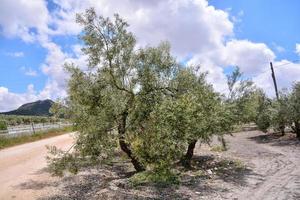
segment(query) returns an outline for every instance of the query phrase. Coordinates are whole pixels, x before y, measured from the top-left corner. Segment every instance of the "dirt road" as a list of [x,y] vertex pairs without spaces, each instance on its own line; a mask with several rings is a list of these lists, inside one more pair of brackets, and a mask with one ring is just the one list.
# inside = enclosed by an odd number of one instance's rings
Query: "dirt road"
[[246,184],[237,193],[231,196],[240,199],[249,199],[258,200],[262,199],[267,200],[283,200],[300,199],[300,142],[292,138],[267,135],[257,131],[253,131],[251,132],[246,132],[237,134],[233,137],[228,137],[230,149],[226,154],[237,157],[247,163],[253,171],[250,175],[246,176]]
[[227,152],[219,152],[211,151],[211,147],[205,145],[197,146],[194,158],[194,170],[185,172],[180,186],[172,186],[164,188],[158,188],[150,184],[132,188],[128,183],[132,169],[131,164],[122,160],[114,166],[101,166],[86,170],[74,176],[69,176],[62,179],[52,177],[41,169],[47,165],[44,158],[46,152],[45,145],[54,144],[60,147],[66,148],[71,145],[72,140],[69,136],[65,135],[0,151],[0,199],[62,199],[66,200],[77,199],[123,199],[153,199],[218,200],[227,199],[244,200],[248,199],[257,200],[293,200],[300,199],[300,142],[288,135],[284,137],[278,137],[256,131],[234,133],[226,138],[229,148]]
[[[25,184],[30,184],[30,181],[35,180],[44,180],[54,179],[56,178],[50,177],[48,173],[43,173],[43,168],[45,168],[47,163],[45,157],[47,152],[46,145],[54,145],[60,148],[65,149],[69,148],[72,144],[73,141],[72,134],[65,134],[63,135],[38,141],[17,146],[5,149],[0,151],[0,200],[15,199],[35,199],[41,196],[51,193],[51,187],[47,187],[47,191],[41,190],[26,190],[27,185]],[[38,185],[35,187],[39,187]],[[53,190],[55,189],[53,186]]]

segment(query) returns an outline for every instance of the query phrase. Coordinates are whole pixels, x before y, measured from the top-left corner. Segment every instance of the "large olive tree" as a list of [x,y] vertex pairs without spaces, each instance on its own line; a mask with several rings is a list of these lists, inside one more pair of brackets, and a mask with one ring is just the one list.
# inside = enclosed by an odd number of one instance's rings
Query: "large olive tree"
[[83,51],[88,57],[89,70],[84,71],[71,64],[65,66],[71,75],[69,83],[69,107],[72,111],[73,118],[79,133],[73,150],[71,154],[61,152],[52,147],[52,153],[58,153],[58,156],[52,157],[52,165],[54,169],[61,168],[68,168],[76,172],[78,162],[95,161],[111,158],[114,151],[118,146],[127,155],[136,170],[169,168],[173,162],[185,156],[184,160],[189,164],[195,144],[199,138],[207,142],[214,133],[222,133],[230,129],[226,110],[219,97],[205,81],[205,75],[190,67],[182,67],[170,53],[170,47],[168,43],[162,43],[156,47],[137,48],[134,35],[127,30],[128,25],[116,14],[113,21],[107,18],[98,17],[93,9],[88,9],[84,15],[78,15],[77,20],[84,28],[81,37],[85,45]]

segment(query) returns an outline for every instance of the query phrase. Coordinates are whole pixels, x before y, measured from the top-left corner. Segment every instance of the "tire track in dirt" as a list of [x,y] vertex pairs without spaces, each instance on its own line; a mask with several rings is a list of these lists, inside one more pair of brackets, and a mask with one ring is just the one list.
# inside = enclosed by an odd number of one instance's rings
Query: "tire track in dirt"
[[237,156],[252,166],[255,173],[247,178],[248,185],[241,190],[237,195],[237,199],[249,199],[258,200],[256,199],[273,200],[277,199],[280,200],[300,199],[300,144],[296,142],[297,143],[283,145],[279,143],[269,142],[261,142],[254,140],[263,134],[257,131],[237,134],[232,138],[228,138],[231,150],[227,153]]

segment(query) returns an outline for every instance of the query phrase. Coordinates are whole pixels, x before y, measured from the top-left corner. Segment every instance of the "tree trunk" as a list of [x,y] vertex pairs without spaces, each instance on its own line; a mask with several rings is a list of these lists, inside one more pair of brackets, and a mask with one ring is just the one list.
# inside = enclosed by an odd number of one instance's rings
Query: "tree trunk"
[[126,125],[126,121],[128,114],[128,112],[126,111],[122,113],[121,118],[119,122],[118,128],[119,138],[119,144],[121,148],[127,155],[131,160],[132,163],[134,167],[137,172],[144,171],[145,169],[142,165],[132,154],[132,152],[130,148],[130,144],[126,143],[125,139]]
[[297,137],[300,141],[300,123],[297,121],[293,122],[295,123],[295,132],[297,136]]
[[285,134],[285,126],[283,125],[282,124],[279,128],[282,136],[286,135]]
[[193,140],[189,143],[187,151],[185,155],[182,159],[181,162],[183,166],[187,168],[191,168],[191,160],[193,156],[194,152],[194,149],[197,142],[197,140]]

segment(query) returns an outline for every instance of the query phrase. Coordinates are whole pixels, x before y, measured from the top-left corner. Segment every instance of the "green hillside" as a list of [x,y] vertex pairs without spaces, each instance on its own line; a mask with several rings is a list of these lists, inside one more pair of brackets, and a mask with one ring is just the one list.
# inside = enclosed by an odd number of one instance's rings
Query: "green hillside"
[[54,102],[51,100],[47,99],[42,101],[41,100],[34,102],[25,104],[21,106],[17,109],[12,111],[0,113],[0,114],[9,115],[21,115],[40,116],[50,116],[49,110],[53,104]]

